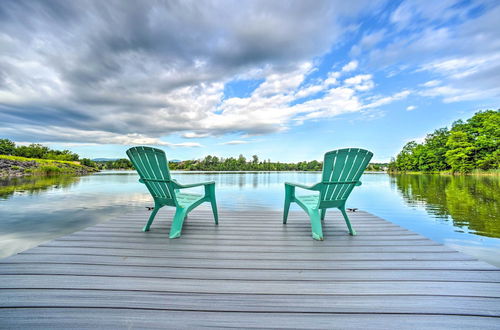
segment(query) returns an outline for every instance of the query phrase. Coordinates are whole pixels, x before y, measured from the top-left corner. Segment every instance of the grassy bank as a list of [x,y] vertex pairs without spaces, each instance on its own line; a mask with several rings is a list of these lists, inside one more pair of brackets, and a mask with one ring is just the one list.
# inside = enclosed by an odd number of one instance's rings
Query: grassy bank
[[32,175],[39,176],[44,176],[64,174],[69,175],[82,175],[97,171],[97,169],[83,165],[76,161],[66,161],[42,159],[30,158],[6,155],[0,155],[0,177],[9,177],[28,176]]

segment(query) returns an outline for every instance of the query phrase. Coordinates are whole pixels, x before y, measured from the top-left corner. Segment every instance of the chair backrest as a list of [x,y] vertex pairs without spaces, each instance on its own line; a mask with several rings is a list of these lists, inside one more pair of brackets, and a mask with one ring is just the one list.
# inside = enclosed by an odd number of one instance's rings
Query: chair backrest
[[331,151],[326,153],[324,159],[322,178],[322,188],[320,191],[320,196],[319,207],[336,206],[346,201],[354,187],[359,180],[362,174],[368,165],[373,155],[370,151],[356,148],[348,148]]
[[127,150],[127,155],[133,164],[139,175],[142,181],[150,192],[154,199],[161,199],[165,203],[175,206],[177,203],[175,197],[175,190],[172,184],[166,156],[163,150],[144,146],[139,146],[137,147],[133,147]]

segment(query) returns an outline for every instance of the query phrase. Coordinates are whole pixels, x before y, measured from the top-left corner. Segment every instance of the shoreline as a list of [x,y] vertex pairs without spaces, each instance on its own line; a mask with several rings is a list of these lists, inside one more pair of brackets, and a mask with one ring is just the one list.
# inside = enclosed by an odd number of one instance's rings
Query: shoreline
[[403,172],[397,171],[387,172],[387,174],[394,175],[399,175],[403,174],[410,175],[433,175],[456,176],[500,176],[500,170],[485,170],[487,171],[479,170],[472,170],[474,171],[468,173],[464,173],[445,171],[424,172],[420,171],[409,171]]

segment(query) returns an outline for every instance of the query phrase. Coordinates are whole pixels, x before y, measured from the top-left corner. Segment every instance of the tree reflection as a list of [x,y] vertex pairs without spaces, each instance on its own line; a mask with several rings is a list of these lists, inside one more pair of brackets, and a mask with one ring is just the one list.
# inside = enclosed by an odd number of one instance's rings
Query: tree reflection
[[474,233],[479,235],[493,237],[500,237],[500,178],[496,176],[455,176],[412,174],[392,175],[392,184],[395,184],[407,203],[414,206],[423,203],[427,211],[437,217],[447,219],[451,216],[454,226],[465,228]]
[[78,182],[80,178],[75,176],[54,176],[50,177],[43,176],[39,177],[25,177],[1,179],[0,182],[0,198],[5,199],[9,199],[15,192],[20,192],[32,195],[40,193],[53,188],[67,188]]

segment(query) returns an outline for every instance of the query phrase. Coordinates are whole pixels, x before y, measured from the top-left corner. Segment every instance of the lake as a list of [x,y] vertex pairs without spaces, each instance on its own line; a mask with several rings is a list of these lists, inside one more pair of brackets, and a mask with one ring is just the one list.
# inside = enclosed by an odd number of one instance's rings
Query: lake
[[[491,176],[394,175],[383,173],[365,173],[362,178],[363,185],[354,190],[346,207],[362,209],[458,250],[500,267],[500,177]],[[137,181],[138,177],[134,171],[106,171],[81,177],[52,177],[5,179],[0,181],[0,257],[9,256],[59,236],[71,233],[129,212],[153,205],[151,198],[145,187]],[[192,183],[202,181],[215,181],[219,208],[229,210],[282,210],[284,199],[284,182],[316,183],[320,180],[320,172],[229,172],[224,173],[204,172],[174,172],[172,176],[182,183]],[[344,221],[331,213],[327,221]],[[295,204],[291,210],[300,210]],[[304,222],[308,221],[304,212]]]

